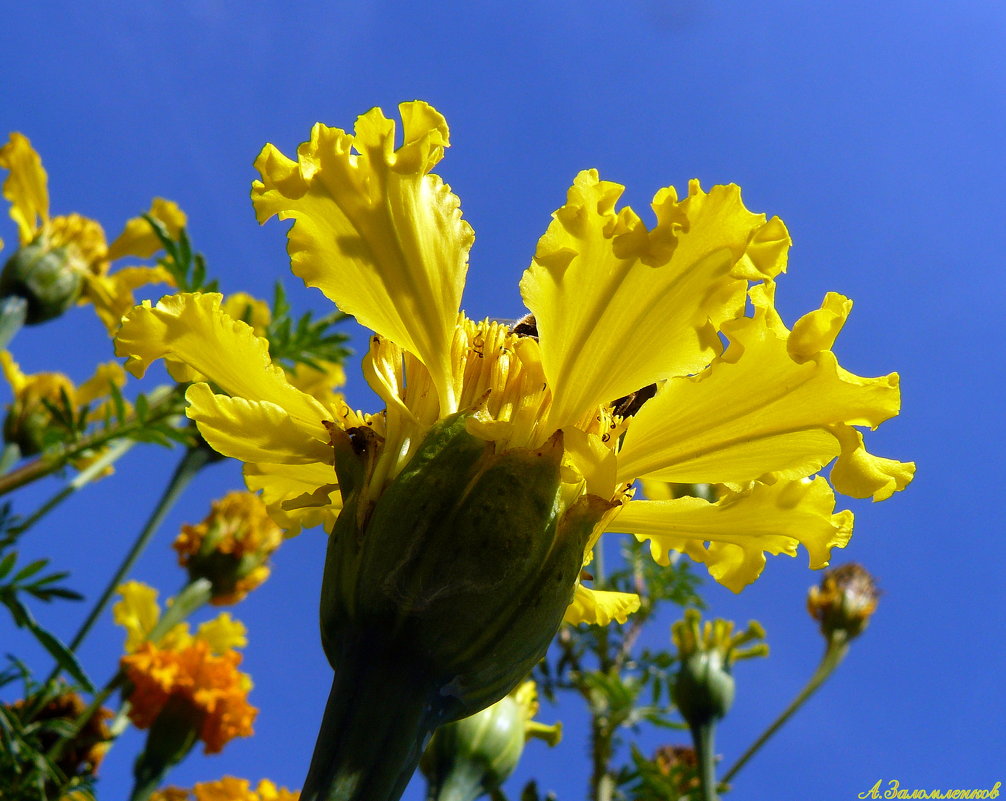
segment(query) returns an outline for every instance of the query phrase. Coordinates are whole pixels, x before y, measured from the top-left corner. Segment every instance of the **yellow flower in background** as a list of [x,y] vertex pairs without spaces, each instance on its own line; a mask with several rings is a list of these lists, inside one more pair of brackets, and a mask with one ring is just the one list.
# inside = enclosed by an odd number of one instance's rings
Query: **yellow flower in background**
[[[129,220],[121,233],[111,244],[107,244],[103,228],[97,221],[77,214],[50,216],[47,176],[39,156],[27,138],[19,133],[12,133],[7,143],[0,148],[0,167],[9,171],[3,185],[3,195],[11,203],[10,214],[17,226],[20,248],[9,260],[0,281],[0,289],[5,294],[26,294],[29,303],[28,322],[40,322],[59,315],[75,301],[91,303],[111,335],[115,332],[123,315],[134,303],[133,290],[155,283],[172,284],[171,276],[161,267],[133,266],[110,272],[110,262],[126,257],[150,258],[162,248],[148,221],[138,217]],[[164,224],[170,235],[176,236],[186,222],[186,215],[171,201],[155,197],[148,214]]]
[[119,587],[121,598],[113,607],[114,620],[126,629],[125,656],[120,660],[121,668],[129,683],[130,720],[140,729],[150,728],[166,708],[184,725],[193,728],[204,743],[206,753],[218,753],[231,738],[251,736],[257,710],[248,704],[247,697],[252,685],[250,677],[237,669],[243,657],[235,649],[247,645],[245,626],[225,613],[199,626],[195,634],[190,634],[187,622],[176,624],[155,643],[147,639],[160,618],[156,589],[132,580]]
[[[372,417],[308,396],[269,362],[267,343],[222,311],[219,295],[178,295],[129,312],[117,340],[117,354],[128,356],[127,368],[139,377],[157,357],[179,359],[213,381],[189,388],[189,414],[213,448],[245,462],[249,485],[286,516],[330,523],[339,507],[331,432],[370,430],[367,494],[372,504],[399,474],[437,423],[459,412],[468,412],[467,430],[500,451],[559,448],[563,475],[558,501],[565,510],[586,496],[608,505],[587,545],[588,551],[603,530],[628,532],[649,540],[659,561],[674,549],[702,560],[716,579],[736,591],[757,578],[767,553],[792,553],[803,543],[818,568],[849,538],[851,513],[834,513],[834,493],[825,478],[806,480],[834,460],[832,483],[853,497],[885,498],[908,483],[914,466],[872,456],[864,448],[861,431],[898,413],[898,377],[862,378],[841,369],[830,349],[852,303],[835,294],[787,330],[773,307],[775,281],[785,269],[790,238],[781,221],[746,211],[736,185],[703,191],[695,181],[681,200],[672,187],[660,190],[652,201],[658,224],[650,230],[629,207],[615,208],[623,188],[586,171],[578,175],[521,280],[522,295],[535,320],[527,337],[495,322],[473,322],[458,313],[473,233],[460,214],[458,199],[431,170],[449,143],[445,120],[424,102],[402,104],[404,144],[394,149],[395,125],[376,108],[358,119],[355,134],[317,124],[294,162],[269,145],[260,154],[253,199],[259,218],[294,219],[288,240],[293,271],[375,332],[363,369],[368,381],[387,405],[385,414]],[[732,492],[715,503],[699,499],[631,500],[636,478],[725,484]],[[626,596],[591,591],[577,583],[569,618],[590,621],[622,620],[635,602]],[[656,396],[633,409],[632,394],[656,384]]]
[[[121,598],[113,606],[113,620],[124,628],[127,634],[124,649],[127,654],[135,653],[146,641],[160,619],[161,613],[157,598],[157,589],[138,581],[128,581],[116,588]],[[246,627],[225,612],[210,621],[201,623],[194,635],[190,633],[189,624],[184,622],[173,625],[154,645],[165,650],[182,650],[197,641],[205,643],[212,653],[219,655],[247,644]]]
[[[45,444],[45,434],[54,424],[53,413],[46,403],[62,410],[65,397],[76,419],[86,406],[88,410],[84,422],[97,421],[114,412],[110,398],[114,388],[121,388],[126,383],[126,373],[116,361],[99,364],[93,376],[77,386],[64,374],[56,372],[25,374],[9,352],[0,350],[0,368],[13,393],[13,402],[8,406],[4,426],[5,441],[17,443],[25,457],[41,451]],[[93,457],[75,460],[77,467]]]
[[210,514],[198,525],[184,525],[172,546],[178,554],[180,565],[187,568],[190,580],[207,577],[213,585],[211,602],[218,605],[237,603],[269,577],[270,569],[266,563],[271,555],[282,543],[282,531],[271,518],[263,502],[258,496],[248,492],[231,492],[221,499],[213,502]]
[[298,801],[300,793],[277,787],[273,782],[265,779],[261,780],[253,791],[248,780],[227,776],[218,781],[195,784],[191,791],[174,787],[155,792],[149,801]]

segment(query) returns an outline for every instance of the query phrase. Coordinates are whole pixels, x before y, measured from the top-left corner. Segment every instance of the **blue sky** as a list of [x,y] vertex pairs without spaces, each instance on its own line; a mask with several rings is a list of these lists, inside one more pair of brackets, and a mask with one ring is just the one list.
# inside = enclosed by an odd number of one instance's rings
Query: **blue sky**
[[[435,4],[284,2],[69,3],[40,0],[7,8],[0,38],[5,67],[0,107],[0,134],[22,130],[43,155],[55,214],[77,211],[101,220],[111,235],[156,194],[176,200],[189,214],[191,236],[226,290],[266,295],[281,278],[300,308],[328,309],[320,294],[303,290],[287,268],[283,225],[256,226],[248,197],[252,160],[267,140],[290,153],[317,121],[346,128],[368,108],[421,97],[446,114],[454,143],[438,170],[457,193],[476,234],[464,306],[471,317],[521,315],[516,281],[577,170],[590,167],[628,187],[623,199],[647,217],[650,197],[661,186],[736,182],[751,210],[782,216],[796,242],[777,299],[787,322],[816,306],[829,289],[849,295],[857,304],[836,348],[843,365],[862,376],[901,372],[904,413],[872,436],[872,451],[920,464],[913,487],[883,504],[848,503],[858,516],[854,541],[834,562],[860,561],[878,576],[885,591],[879,612],[837,676],[736,780],[734,796],[752,801],[852,799],[879,780],[898,779],[903,787],[986,787],[1003,778],[1003,609],[1000,495],[1002,358],[993,338],[1002,318],[1004,66],[1006,7],[986,2],[721,3],[716,0]],[[257,735],[210,759],[193,757],[171,777],[181,785],[229,774],[300,787],[330,679],[316,636],[316,603],[325,535],[313,530],[283,545],[271,580],[236,611],[252,630],[245,664],[256,681]],[[822,643],[803,609],[806,588],[817,580],[801,558],[772,558],[762,578],[740,596],[706,583],[712,613],[765,624],[774,655],[737,667],[738,701],[719,733],[719,750],[729,764],[800,687],[815,665]],[[137,447],[121,463],[118,474],[69,502],[24,540],[26,553],[52,555],[81,591],[96,594],[139,527],[177,456]],[[81,308],[55,323],[23,332],[12,347],[25,370],[60,369],[81,380],[111,350],[93,314]],[[556,750],[533,742],[511,788],[532,777],[564,799],[582,797],[586,786],[585,736],[576,711],[565,707],[541,715],[566,720],[568,737]],[[211,501],[241,481],[235,465],[218,465],[188,492],[134,573],[169,593],[182,581],[168,546],[180,524],[200,520]],[[102,771],[101,798],[124,798],[138,738],[133,732],[112,750]],[[100,681],[114,669],[122,636],[106,619],[82,651],[86,666]],[[71,637],[84,611],[67,604],[38,614],[59,635]],[[19,496],[17,511],[28,512],[58,487],[54,479]],[[2,622],[2,650],[34,653]],[[353,366],[348,391],[362,407],[371,398]],[[0,221],[0,234],[10,246],[17,239],[12,223]],[[654,624],[653,643],[667,637],[670,619]],[[646,734],[644,751],[668,739]],[[423,798],[417,781],[405,798]]]

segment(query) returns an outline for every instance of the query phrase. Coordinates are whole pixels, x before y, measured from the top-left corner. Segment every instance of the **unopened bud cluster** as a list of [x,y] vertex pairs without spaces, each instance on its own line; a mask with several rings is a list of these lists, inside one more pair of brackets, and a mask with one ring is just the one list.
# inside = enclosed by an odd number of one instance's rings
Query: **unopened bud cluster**
[[871,574],[859,564],[851,563],[826,572],[819,586],[810,588],[808,596],[808,611],[815,620],[819,621],[822,633],[829,638],[838,633],[843,633],[848,640],[858,636],[866,627],[876,608],[880,593]]

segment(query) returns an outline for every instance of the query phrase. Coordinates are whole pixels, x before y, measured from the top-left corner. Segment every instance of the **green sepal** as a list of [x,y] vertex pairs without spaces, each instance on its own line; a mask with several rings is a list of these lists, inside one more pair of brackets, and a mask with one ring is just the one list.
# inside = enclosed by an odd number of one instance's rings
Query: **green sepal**
[[701,726],[724,717],[732,705],[735,691],[735,682],[724,662],[722,654],[716,649],[697,651],[684,658],[674,683],[672,697],[683,717],[692,727]]
[[498,700],[523,679],[547,648],[569,605],[589,535],[610,503],[588,495],[566,511],[560,505],[561,433],[538,449],[510,449],[496,454],[494,444],[467,433],[467,412],[447,418],[432,429],[407,465],[380,495],[373,509],[365,507],[367,472],[360,457],[354,464],[350,439],[336,445],[337,470],[353,487],[331,535],[322,594],[322,641],[334,667],[338,657],[338,643],[355,630],[369,630],[434,675],[445,701],[456,705],[455,717],[471,714]]
[[198,739],[202,713],[196,710],[188,700],[178,696],[171,696],[150,728],[144,748],[134,764],[134,787],[129,801],[145,801],[162,782],[170,768],[182,761],[191,751]]

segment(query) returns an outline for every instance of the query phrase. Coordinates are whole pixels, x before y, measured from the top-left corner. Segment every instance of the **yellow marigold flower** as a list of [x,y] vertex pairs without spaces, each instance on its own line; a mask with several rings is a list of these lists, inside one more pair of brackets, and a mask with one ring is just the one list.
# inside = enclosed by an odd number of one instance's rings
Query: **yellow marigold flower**
[[298,801],[300,793],[277,787],[273,782],[266,779],[261,780],[253,791],[248,780],[227,776],[218,781],[195,784],[191,791],[178,788],[166,788],[153,794],[150,801]]
[[264,504],[258,496],[248,492],[231,492],[222,499],[213,502],[210,514],[198,525],[184,525],[173,546],[178,553],[179,563],[188,569],[190,581],[201,577],[209,579],[213,585],[212,603],[219,605],[236,603],[268,578],[270,570],[266,563],[270,556],[282,543],[282,532],[270,517]]
[[206,640],[195,639],[183,648],[163,650],[147,641],[134,652],[121,658],[121,667],[131,687],[128,697],[131,721],[141,730],[151,727],[170,701],[187,708],[190,722],[204,744],[206,753],[217,753],[232,738],[252,736],[252,724],[258,711],[247,703],[247,695],[251,687],[250,678],[237,669],[242,656],[232,649],[222,654],[214,654]]
[[[857,426],[875,427],[900,408],[897,375],[865,379],[841,369],[830,349],[852,303],[833,293],[789,331],[773,308],[774,281],[784,269],[790,239],[782,222],[746,211],[736,186],[715,187],[707,194],[694,181],[682,201],[670,187],[654,196],[657,225],[649,231],[630,208],[614,208],[623,187],[582,172],[554,217],[520,286],[535,319],[537,337],[516,336],[503,324],[471,321],[457,314],[472,235],[449,188],[430,172],[448,144],[446,122],[430,106],[418,102],[402,105],[406,144],[394,151],[394,124],[375,109],[358,120],[356,135],[318,125],[293,162],[268,145],[256,163],[263,176],[252,192],[260,221],[276,214],[297,220],[289,235],[293,271],[376,332],[364,366],[368,380],[387,404],[386,421],[308,397],[269,365],[266,344],[221,311],[219,295],[179,295],[129,313],[116,347],[137,376],[157,357],[170,356],[196,367],[226,394],[199,383],[189,389],[190,414],[214,448],[247,462],[251,486],[262,489],[293,517],[338,506],[327,423],[345,429],[368,425],[381,436],[370,492],[375,498],[409,460],[432,425],[459,410],[478,409],[470,429],[501,448],[540,447],[561,429],[568,485],[620,504],[604,527],[650,539],[658,559],[677,549],[705,560],[716,578],[736,591],[756,578],[766,553],[793,553],[800,542],[810,549],[812,567],[826,565],[829,550],[848,541],[851,514],[833,514],[834,496],[825,479],[801,482],[837,458],[831,477],[840,492],[884,499],[909,482],[914,467],[868,454]],[[730,484],[739,491],[715,504],[693,499],[630,501],[624,489],[638,478]],[[619,419],[614,403],[656,382],[658,393],[629,419]],[[748,296],[755,314],[744,316]],[[730,341],[724,350],[717,329]]]
[[[830,348],[851,304],[835,294],[788,330],[774,309],[775,280],[785,270],[790,238],[782,221],[746,210],[734,185],[703,190],[694,180],[683,199],[669,186],[653,197],[656,225],[650,230],[630,207],[615,208],[624,187],[601,180],[594,170],[580,172],[541,240],[519,286],[533,318],[518,326],[469,319],[459,310],[473,233],[448,185],[431,172],[450,143],[446,121],[435,109],[419,101],[400,105],[403,144],[395,148],[396,125],[375,108],[358,119],[353,133],[317,124],[293,161],[268,144],[259,157],[251,196],[259,219],[293,219],[287,244],[293,272],[374,332],[363,373],[387,408],[374,417],[302,391],[270,360],[268,343],[222,310],[220,294],[180,294],[130,311],[118,333],[116,351],[138,377],[158,358],[175,359],[209,379],[188,388],[188,414],[212,448],[245,462],[248,488],[260,489],[281,526],[323,523],[331,530],[322,602],[322,640],[337,675],[326,726],[354,718],[353,683],[393,686],[380,701],[425,729],[482,709],[511,690],[541,656],[564,616],[574,622],[622,621],[639,604],[635,596],[594,591],[580,584],[581,568],[603,531],[626,532],[649,541],[658,561],[679,550],[703,560],[717,579],[737,592],[760,575],[766,553],[792,553],[803,543],[816,568],[849,539],[851,513],[835,513],[832,486],[816,474],[833,461],[832,484],[843,493],[882,499],[909,483],[914,467],[869,455],[857,427],[875,427],[900,409],[897,375],[863,379],[840,368]],[[714,503],[701,498],[633,500],[633,485],[637,479],[724,485],[730,493]],[[315,798],[354,769],[320,742],[303,793]],[[360,798],[397,789],[410,769],[381,778],[377,769],[356,789]],[[424,665],[407,688],[394,664],[415,659]],[[396,740],[394,760],[414,764],[414,744]],[[372,657],[370,678],[358,672],[366,654]]]
[[[40,322],[60,314],[75,301],[90,302],[111,334],[116,330],[123,314],[134,304],[133,290],[152,283],[172,283],[170,275],[160,267],[134,266],[109,272],[110,262],[128,256],[149,258],[162,248],[148,223],[141,216],[129,220],[121,234],[109,246],[101,225],[96,221],[80,215],[50,216],[47,176],[39,156],[26,136],[13,132],[7,143],[0,148],[0,166],[10,171],[3,185],[3,195],[11,203],[10,214],[18,228],[20,248],[9,260],[0,283],[3,293],[24,295],[29,302],[28,323]],[[174,237],[185,224],[186,217],[176,204],[162,198],[155,198],[148,213],[162,222]]]
[[[9,352],[0,350],[0,367],[13,393],[13,402],[8,406],[4,426],[4,436],[7,441],[17,443],[24,456],[40,453],[45,444],[45,433],[53,426],[53,416],[46,403],[62,408],[64,395],[76,415],[85,407],[89,407],[86,421],[101,420],[110,412],[112,387],[122,388],[126,381],[126,374],[117,362],[100,363],[92,377],[76,387],[65,374],[54,372],[24,374]],[[78,466],[87,459],[77,460]]]

